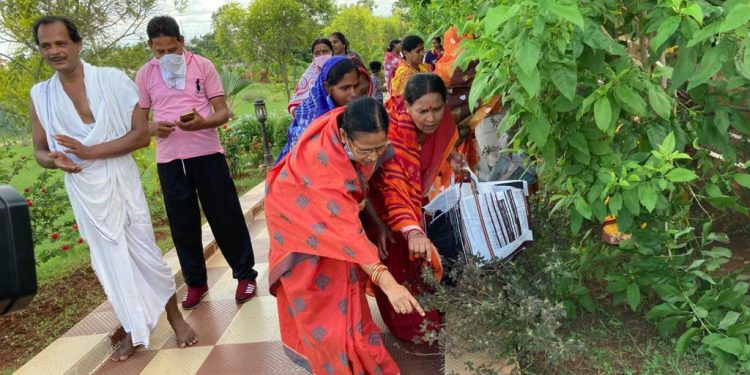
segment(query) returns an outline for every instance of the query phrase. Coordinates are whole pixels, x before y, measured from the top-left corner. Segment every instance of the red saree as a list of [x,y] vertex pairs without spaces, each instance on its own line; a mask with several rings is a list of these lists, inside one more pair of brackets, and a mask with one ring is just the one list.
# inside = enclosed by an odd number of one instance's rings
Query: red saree
[[[427,291],[420,275],[426,266],[421,259],[410,259],[407,242],[400,232],[414,228],[424,229],[422,206],[426,201],[426,196],[434,181],[439,177],[440,169],[452,151],[457,138],[456,126],[449,111],[445,111],[441,125],[435,133],[427,137],[422,145],[418,144],[416,127],[407,111],[402,99],[389,114],[390,121],[388,138],[395,151],[395,156],[383,165],[381,172],[377,174],[371,183],[374,187],[369,196],[375,209],[393,231],[396,244],[388,246],[388,258],[383,261],[398,282],[404,285],[415,295]],[[398,314],[393,308],[385,295],[378,287],[374,289],[381,314],[390,331],[398,338],[411,341],[422,338],[421,325],[426,321],[429,329],[439,330],[440,316],[438,311],[429,311],[425,317],[420,317],[417,313],[407,314]],[[438,253],[433,251],[431,267],[439,279],[443,275]]]
[[294,361],[315,374],[399,374],[400,370],[384,347],[379,329],[372,319],[365,295],[365,285],[369,279],[359,265],[379,262],[377,249],[366,237],[359,218],[360,202],[364,196],[362,183],[369,177],[372,169],[357,171],[345,152],[339,138],[337,120],[344,110],[341,106],[315,120],[304,133],[290,153],[273,168],[267,176],[265,206],[267,226],[271,240],[269,284],[272,294],[276,296],[282,341],[286,352]]

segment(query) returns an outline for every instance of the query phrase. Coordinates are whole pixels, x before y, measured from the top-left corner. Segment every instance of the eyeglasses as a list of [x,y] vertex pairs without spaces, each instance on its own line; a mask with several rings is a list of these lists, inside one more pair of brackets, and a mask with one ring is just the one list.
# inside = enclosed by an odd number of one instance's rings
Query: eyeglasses
[[364,150],[358,147],[353,141],[349,140],[349,146],[352,151],[362,155],[369,156],[373,154],[377,155],[381,155],[383,153],[389,148],[390,144],[388,141],[382,146],[374,149]]

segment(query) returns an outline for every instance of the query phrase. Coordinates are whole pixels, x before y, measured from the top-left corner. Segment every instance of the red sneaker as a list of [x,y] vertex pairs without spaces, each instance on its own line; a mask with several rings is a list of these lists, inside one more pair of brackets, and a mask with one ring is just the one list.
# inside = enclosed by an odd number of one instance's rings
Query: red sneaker
[[203,285],[198,287],[188,287],[188,291],[183,298],[181,302],[183,309],[193,309],[197,307],[200,303],[202,299],[208,292],[208,288],[207,283]]
[[257,293],[257,285],[256,280],[243,279],[238,281],[238,285],[236,291],[235,298],[237,303],[243,303],[248,301],[254,297]]

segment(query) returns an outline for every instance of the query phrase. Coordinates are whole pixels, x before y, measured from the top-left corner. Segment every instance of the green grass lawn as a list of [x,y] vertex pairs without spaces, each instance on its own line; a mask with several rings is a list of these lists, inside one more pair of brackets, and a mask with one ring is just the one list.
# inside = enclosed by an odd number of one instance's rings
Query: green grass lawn
[[253,103],[255,99],[262,98],[265,102],[268,113],[276,113],[280,114],[285,113],[289,101],[284,92],[283,84],[277,83],[265,84],[255,83],[250,85],[244,90],[238,94],[234,101],[233,108],[234,113],[238,116],[244,114],[255,114]]

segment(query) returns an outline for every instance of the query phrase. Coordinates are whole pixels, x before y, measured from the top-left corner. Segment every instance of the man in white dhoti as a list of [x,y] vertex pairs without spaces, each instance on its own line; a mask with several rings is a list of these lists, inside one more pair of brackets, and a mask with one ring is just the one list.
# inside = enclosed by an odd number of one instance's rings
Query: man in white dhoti
[[119,320],[128,335],[110,357],[117,362],[125,360],[141,345],[148,347],[150,335],[164,309],[175,333],[180,347],[190,346],[197,341],[196,333],[184,319],[176,304],[175,283],[155,241],[150,215],[141,185],[139,172],[131,155],[132,151],[148,145],[150,137],[146,120],[137,109],[138,89],[124,73],[114,68],[100,68],[84,63],[79,56],[83,44],[74,24],[66,18],[47,16],[36,21],[33,28],[36,42],[44,59],[57,72],[49,80],[36,84],[31,91],[31,112],[35,158],[42,167],[63,169],[66,188],[81,235],[89,243],[92,265]]

